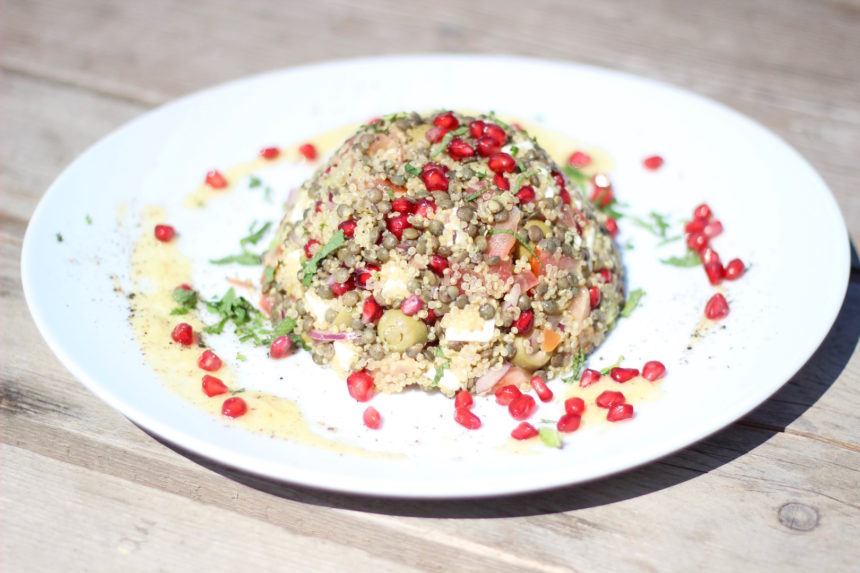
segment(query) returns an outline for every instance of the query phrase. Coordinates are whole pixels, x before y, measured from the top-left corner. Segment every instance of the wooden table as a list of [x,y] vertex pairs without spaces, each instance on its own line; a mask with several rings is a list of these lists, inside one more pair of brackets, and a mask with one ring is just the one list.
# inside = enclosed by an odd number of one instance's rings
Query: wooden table
[[[719,100],[760,121],[799,149],[824,176],[839,201],[855,244],[860,238],[860,9],[857,0],[697,2],[553,2],[545,1],[472,3],[444,0],[422,8],[397,0],[300,2],[7,0],[0,11],[0,186],[0,285],[2,338],[0,567],[5,571],[241,570],[246,563],[270,570],[492,570],[496,571],[639,570],[846,570],[860,562],[860,357],[860,288],[856,252],[848,294],[837,322],[815,356],[781,391],[747,417],[698,444],[645,467],[587,485],[514,498],[442,502],[378,500],[327,493],[261,480],[174,450],[145,433],[86,391],[49,352],[28,315],[20,286],[19,256],[26,223],[44,190],[66,164],[103,135],[146,110],[190,91],[259,71],[340,57],[423,51],[509,52],[597,64],[670,82]],[[815,261],[798,261],[798,272],[815,272]]]

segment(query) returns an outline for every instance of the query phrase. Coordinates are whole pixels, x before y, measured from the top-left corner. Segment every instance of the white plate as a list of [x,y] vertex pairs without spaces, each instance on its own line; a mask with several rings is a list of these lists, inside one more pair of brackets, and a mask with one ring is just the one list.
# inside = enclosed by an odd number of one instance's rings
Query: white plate
[[[832,325],[846,290],[849,268],[847,233],[836,203],[822,180],[801,156],[769,131],[721,105],[672,87],[616,72],[571,64],[508,57],[415,56],[333,62],[260,75],[194,94],[138,118],[93,146],[60,175],[40,202],[27,231],[21,260],[24,291],[36,324],[56,355],[91,391],[138,424],[173,443],[223,463],[264,476],[339,491],[402,497],[462,497],[524,492],[585,481],[646,463],[697,441],[750,411],[783,385],[813,353]],[[682,253],[682,242],[657,249],[654,238],[622,219],[620,243],[633,239],[636,248],[624,254],[631,288],[643,287],[648,293],[632,318],[623,320],[589,362],[599,367],[624,354],[631,365],[656,357],[670,368],[659,400],[637,406],[637,418],[603,431],[581,431],[567,437],[563,450],[536,447],[532,456],[497,450],[514,424],[487,399],[476,406],[485,423],[481,431],[469,432],[453,423],[448,399],[418,392],[373,398],[386,420],[382,431],[363,430],[359,418],[364,406],[348,399],[342,381],[303,358],[276,363],[287,380],[278,386],[271,361],[253,361],[239,373],[298,401],[312,426],[336,425],[338,439],[373,450],[401,452],[404,458],[389,460],[347,455],[245,432],[194,409],[166,390],[143,360],[128,323],[128,301],[114,293],[112,274],[127,286],[129,251],[142,228],[115,223],[118,206],[128,204],[128,222],[142,206],[161,203],[184,234],[178,245],[195,259],[195,282],[213,279],[205,258],[230,252],[254,215],[276,220],[279,215],[235,192],[219,206],[192,213],[179,207],[208,168],[245,161],[264,145],[294,143],[335,126],[398,110],[439,108],[495,110],[499,115],[529,119],[610,151],[617,165],[614,177],[618,196],[642,216],[652,209],[672,214],[676,223],[706,199],[727,228],[715,244],[725,260],[738,255],[752,267],[742,280],[727,284],[731,315],[690,349],[686,349],[712,290],[701,269],[678,269],[659,264],[657,258]],[[668,160],[659,172],[644,171],[640,160],[655,152]],[[229,336],[214,341],[222,356],[231,356]],[[536,419],[557,417],[560,409],[543,405]],[[207,295],[223,292],[223,285],[212,284]],[[307,175],[295,171],[284,180]]]

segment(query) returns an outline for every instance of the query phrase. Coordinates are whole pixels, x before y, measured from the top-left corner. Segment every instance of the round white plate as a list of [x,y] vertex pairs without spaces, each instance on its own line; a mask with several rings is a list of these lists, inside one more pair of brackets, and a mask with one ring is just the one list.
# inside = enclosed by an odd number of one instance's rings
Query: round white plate
[[[231,466],[276,479],[347,492],[402,497],[463,497],[525,492],[584,481],[643,464],[691,444],[749,412],[784,384],[815,351],[834,321],[846,290],[849,270],[848,236],[835,200],[820,177],[801,156],[768,130],[719,104],[675,88],[625,74],[573,64],[507,57],[430,55],[340,61],[280,71],[237,81],[183,98],[134,120],[93,146],[58,177],[35,210],[23,245],[22,272],[25,295],[37,326],[56,355],[91,391],[142,427],[182,447]],[[227,363],[254,387],[270,389],[298,402],[308,422],[322,435],[371,450],[403,454],[395,460],[347,455],[242,431],[189,406],[164,388],[144,360],[128,323],[128,301],[114,292],[115,280],[128,287],[130,249],[143,229],[133,223],[142,206],[163,204],[182,233],[177,246],[194,259],[195,281],[207,297],[224,292],[223,266],[214,270],[204,260],[234,251],[252,218],[278,220],[280,210],[240,190],[196,213],[182,208],[181,202],[211,166],[228,166],[247,160],[265,145],[295,143],[334,127],[399,110],[439,109],[494,110],[501,116],[533,121],[609,151],[615,160],[615,190],[630,212],[645,217],[650,210],[671,214],[675,232],[697,203],[707,199],[727,231],[714,242],[724,261],[737,256],[752,266],[742,280],[726,284],[732,314],[700,340],[690,341],[712,289],[700,268],[680,269],[661,264],[658,259],[684,253],[682,241],[658,248],[656,238],[624,219],[619,243],[634,242],[624,253],[630,287],[648,292],[631,318],[622,320],[603,346],[589,360],[589,366],[603,367],[623,354],[630,366],[660,358],[669,368],[660,400],[638,405],[636,419],[600,430],[584,428],[566,437],[563,450],[535,446],[529,455],[499,449],[514,424],[504,411],[487,399],[475,405],[485,427],[472,433],[453,423],[450,400],[418,391],[373,398],[386,423],[377,433],[361,427],[361,405],[348,398],[342,381],[303,356],[275,363],[258,352],[245,364]],[[289,168],[272,180],[279,200],[308,172]],[[642,169],[642,158],[655,152],[667,158],[657,173]],[[220,355],[235,355],[228,335],[210,340]],[[559,417],[560,405],[542,405],[534,420]],[[117,224],[116,212],[123,203],[128,209],[125,225]]]

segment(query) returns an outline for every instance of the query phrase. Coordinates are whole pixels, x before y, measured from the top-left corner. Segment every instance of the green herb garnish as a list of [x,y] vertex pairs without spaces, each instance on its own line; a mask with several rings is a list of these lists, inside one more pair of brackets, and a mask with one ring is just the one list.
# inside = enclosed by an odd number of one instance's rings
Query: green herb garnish
[[60,233],[56,233],[56,241],[60,243],[64,241],[62,234]]
[[610,371],[614,368],[619,367],[624,358],[622,354],[613,365],[611,365],[605,368],[600,370],[601,375],[606,375],[610,373]]
[[680,235],[678,235],[671,237],[667,237],[667,238],[661,241],[655,246],[660,247],[661,247],[665,245],[676,241],[681,239],[684,236]]
[[264,190],[264,198],[267,202],[271,203],[272,201],[272,192],[273,194],[271,187],[267,186],[266,186]]
[[198,301],[198,293],[194,290],[177,287],[172,292],[172,298],[179,306],[175,308],[171,311],[171,315],[182,315],[187,314],[191,309],[196,309]]
[[259,229],[255,231],[256,221],[251,224],[249,231],[249,235],[240,239],[240,246],[243,247],[248,244],[256,245],[271,226],[272,222],[267,222]]
[[274,278],[274,274],[275,268],[267,265],[264,270],[264,282],[269,283],[273,282]]
[[518,242],[537,260],[541,268],[545,270],[545,268],[543,264],[531,246],[521,237],[513,231],[506,229],[494,229],[496,228],[487,230],[487,235],[500,234],[507,234],[515,237]]
[[506,130],[510,130],[511,129],[510,125],[501,120],[496,116],[495,112],[491,110],[487,116],[495,123],[501,127]]
[[640,300],[645,293],[644,289],[638,288],[630,292],[627,300],[621,312],[621,316],[626,318],[630,316],[637,306]]
[[244,354],[237,352],[236,357],[236,359],[243,362],[247,360],[247,358]]
[[263,314],[258,310],[246,299],[236,294],[232,286],[221,298],[211,301],[203,301],[209,310],[218,316],[219,320],[215,323],[204,327],[203,331],[210,334],[221,334],[228,323],[233,323],[237,338],[242,342],[250,341],[259,346],[269,345],[280,336],[289,335],[293,343],[305,349],[308,347],[299,335],[292,334],[297,324],[290,318],[286,318],[273,328]]
[[649,216],[653,223],[634,216],[631,217],[634,223],[648,231],[655,236],[661,238],[666,239],[666,232],[670,226],[667,220],[668,217],[652,211]]
[[539,436],[542,443],[548,447],[561,448],[562,446],[562,439],[560,434],[557,429],[550,427],[541,427],[539,430]]
[[[433,381],[433,386],[438,386],[439,382],[440,382],[445,370],[450,367],[450,360],[447,359],[439,365],[436,370]],[[437,346],[434,352],[434,356],[438,358],[444,358],[444,354],[442,350]]]
[[588,176],[580,170],[573,167],[569,165],[564,165],[563,168],[564,173],[571,179],[575,186],[579,187],[581,189],[585,189],[586,185],[588,181]]
[[247,390],[243,387],[235,390],[233,390],[229,393],[234,396],[237,394],[245,392]]
[[580,376],[583,367],[585,362],[586,356],[583,350],[580,348],[578,354],[574,360],[572,367],[571,375],[567,378],[563,379],[563,382],[568,384],[577,382]]
[[409,163],[407,163],[404,167],[405,171],[410,174],[414,176],[418,176],[421,174],[421,170],[415,167]]
[[88,213],[85,217],[85,222],[86,220],[87,225],[92,225],[92,219]]
[[445,134],[438,145],[431,149],[430,157],[435,157],[445,149],[446,149],[454,137],[465,134],[468,130],[468,126],[462,126]]
[[518,175],[511,188],[511,193],[516,194],[521,187],[523,181],[528,178],[532,177],[534,174],[534,170],[529,170],[523,172]]
[[512,145],[510,149],[510,153],[512,157],[516,158],[518,154],[519,150],[518,146]]
[[700,256],[694,251],[688,250],[684,256],[685,257],[676,257],[674,256],[667,259],[661,259],[662,264],[683,268],[694,267],[700,264],[701,262]]
[[485,191],[487,190],[481,190],[465,197],[464,201],[469,202],[473,201],[487,192]]
[[388,195],[390,200],[393,201],[395,200],[395,196],[391,188],[390,187],[386,187],[385,189],[387,194]]
[[475,174],[479,181],[484,179],[488,175],[484,172],[476,172]]
[[260,255],[246,251],[235,255],[230,255],[217,259],[210,259],[209,262],[215,265],[223,265],[232,263],[251,266],[260,264],[262,260]]
[[319,263],[326,257],[341,247],[345,244],[345,238],[342,229],[339,229],[329,240],[323,247],[319,249],[311,259],[302,263],[302,271],[303,273],[302,282],[304,286],[308,286],[312,283],[313,278],[317,271]]
[[261,179],[254,175],[250,175],[249,180],[249,185],[248,183],[249,188],[254,188],[259,187],[262,183]]

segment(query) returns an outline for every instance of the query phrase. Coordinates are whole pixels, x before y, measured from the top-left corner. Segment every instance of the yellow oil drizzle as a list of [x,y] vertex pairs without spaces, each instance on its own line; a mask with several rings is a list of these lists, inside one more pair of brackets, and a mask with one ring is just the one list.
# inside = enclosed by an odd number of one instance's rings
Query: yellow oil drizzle
[[581,429],[589,428],[610,423],[606,418],[608,410],[597,406],[594,401],[601,393],[607,390],[621,392],[625,397],[625,401],[634,406],[634,419],[637,404],[654,400],[663,394],[659,381],[653,382],[638,376],[624,383],[618,383],[609,376],[602,376],[599,381],[586,387],[582,388],[576,383],[564,393],[564,398],[581,397],[585,403],[586,409],[582,416]]

